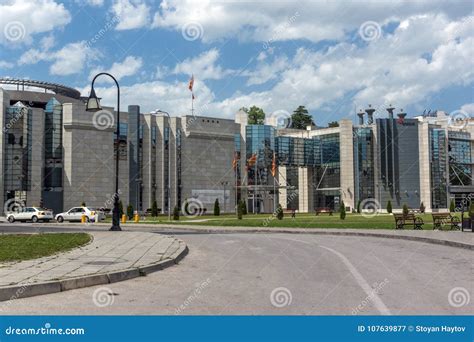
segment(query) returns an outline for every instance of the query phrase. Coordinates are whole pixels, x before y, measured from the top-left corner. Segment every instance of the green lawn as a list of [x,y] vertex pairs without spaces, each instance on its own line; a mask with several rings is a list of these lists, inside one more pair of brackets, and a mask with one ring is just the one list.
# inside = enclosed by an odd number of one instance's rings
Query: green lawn
[[[324,215],[316,216],[313,214],[297,214],[296,219],[292,219],[289,215],[285,215],[284,220],[278,220],[270,214],[249,214],[244,216],[242,220],[238,220],[234,214],[230,214],[217,217],[210,215],[195,217],[180,217],[180,221],[171,221],[171,224],[188,224],[210,226],[235,226],[258,227],[281,227],[304,228],[359,228],[382,229],[394,229],[395,224],[393,216],[388,214],[380,214],[370,217],[365,217],[359,214],[347,214],[345,220],[341,220],[337,212],[332,216]],[[416,215],[422,218],[425,223],[423,229],[433,229],[432,218],[431,214],[422,214]],[[165,215],[157,218],[148,218],[144,221],[140,221],[140,223],[170,223]],[[443,229],[450,229],[449,225]],[[410,227],[405,228],[410,230]]]
[[86,244],[91,240],[91,235],[84,233],[55,233],[53,234],[12,234],[0,235],[0,262],[8,261],[27,260],[51,255],[59,252],[63,252]]

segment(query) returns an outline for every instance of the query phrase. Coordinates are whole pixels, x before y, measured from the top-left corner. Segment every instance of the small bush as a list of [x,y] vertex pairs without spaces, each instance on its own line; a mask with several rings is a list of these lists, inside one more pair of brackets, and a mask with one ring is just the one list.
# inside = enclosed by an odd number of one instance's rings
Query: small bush
[[151,212],[151,216],[153,217],[157,217],[158,215],[158,211],[157,202],[155,199],[152,204]]
[[81,207],[86,207],[86,203],[84,201],[81,203]]
[[119,201],[118,205],[119,207],[119,215],[120,219],[124,214],[124,211],[122,201]]
[[421,202],[420,207],[420,213],[424,213],[426,208],[425,207],[423,202]]
[[127,207],[127,216],[129,220],[133,219],[133,207],[130,203]]
[[173,220],[178,221],[179,219],[180,214],[179,211],[179,207],[175,206],[173,212]]
[[392,204],[390,200],[387,202],[387,206],[386,209],[388,213],[392,213]]
[[407,204],[403,204],[403,215],[408,215],[409,211]]
[[218,199],[216,199],[214,205],[214,216],[219,216],[220,214],[220,208]]
[[341,201],[339,210],[340,214],[340,219],[343,220],[345,219],[346,215],[346,210],[345,205],[343,201]]
[[242,219],[243,213],[243,209],[242,205],[239,204],[237,207],[237,217],[240,221]]
[[357,213],[359,213],[360,215],[361,211],[361,207],[360,209],[361,201],[360,199],[357,204]]
[[455,203],[454,199],[451,199],[449,210],[452,214],[455,210]]
[[247,215],[248,214],[247,209],[246,201],[245,200],[241,200],[242,212],[243,215]]
[[278,204],[276,211],[276,216],[278,220],[282,220],[284,217],[284,215],[283,210],[281,204]]

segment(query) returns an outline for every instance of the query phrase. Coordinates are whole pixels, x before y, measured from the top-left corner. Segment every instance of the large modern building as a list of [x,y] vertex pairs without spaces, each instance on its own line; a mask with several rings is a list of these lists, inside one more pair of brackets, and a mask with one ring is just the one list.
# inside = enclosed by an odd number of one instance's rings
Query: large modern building
[[323,128],[315,126],[305,130],[296,130],[278,126],[274,116],[268,117],[266,125],[247,125],[247,113],[237,112],[234,120],[193,115],[168,116],[161,112],[141,113],[139,105],[128,106],[128,112],[120,112],[120,137],[115,136],[116,113],[110,107],[94,114],[85,111],[85,100],[77,90],[61,85],[28,80],[0,79],[0,167],[2,174],[0,180],[1,212],[18,202],[24,205],[42,205],[58,212],[85,202],[90,207],[112,207],[114,193],[114,160],[117,149],[120,162],[119,196],[124,205],[131,204],[136,210],[145,211],[155,200],[163,213],[176,206],[184,209],[184,203],[211,211],[215,200],[219,200],[222,211],[234,211],[236,201],[245,200],[250,212],[272,212],[279,202],[284,208],[307,212],[324,206],[337,210],[342,202],[351,210],[359,203],[376,202],[382,210],[390,199],[394,208],[399,210],[404,204],[417,209],[422,202],[427,210],[446,210],[452,198],[458,203],[473,193],[474,128],[473,119],[455,120],[441,112],[407,119],[403,112],[394,117],[395,108],[388,108],[383,116],[370,107],[359,115],[359,123],[342,119],[337,127]]

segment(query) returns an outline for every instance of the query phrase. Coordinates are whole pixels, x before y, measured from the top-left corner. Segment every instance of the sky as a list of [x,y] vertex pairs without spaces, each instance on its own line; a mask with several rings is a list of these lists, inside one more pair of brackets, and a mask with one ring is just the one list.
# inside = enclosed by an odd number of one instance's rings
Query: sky
[[[269,117],[274,113],[291,112],[300,105],[305,105],[318,125],[345,118],[356,120],[356,112],[370,104],[377,109],[376,115],[385,116],[384,108],[390,104],[414,117],[426,110],[463,111],[472,116],[474,112],[474,21],[472,1],[438,1],[434,0],[394,1],[238,1],[173,0],[164,1],[140,0],[0,0],[0,77],[23,78],[59,83],[76,88],[87,97],[93,75],[103,71],[112,73],[120,81],[122,105],[139,104],[143,113],[160,108],[174,116],[191,114],[191,93],[188,88],[189,78],[194,75],[195,113],[199,115],[232,118],[241,107],[260,106]],[[115,85],[104,76],[96,82],[96,92],[105,105],[115,106],[116,100]]]

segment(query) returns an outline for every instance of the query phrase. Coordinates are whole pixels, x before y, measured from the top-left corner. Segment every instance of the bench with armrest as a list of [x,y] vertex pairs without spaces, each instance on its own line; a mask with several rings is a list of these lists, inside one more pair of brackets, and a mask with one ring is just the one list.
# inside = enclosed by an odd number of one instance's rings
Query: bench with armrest
[[322,207],[318,208],[315,208],[315,215],[317,216],[321,214],[329,214],[327,215],[332,216],[333,212],[334,211],[330,208],[326,207]]
[[455,230],[460,229],[461,220],[456,216],[454,216],[449,213],[432,213],[433,225],[433,229],[440,229],[440,230],[445,226],[449,225],[451,230]]
[[424,224],[423,220],[422,218],[415,215],[415,213],[411,212],[406,214],[400,213],[395,213],[393,214],[395,222],[395,228],[398,229],[404,229],[405,226],[412,226],[414,230],[415,229],[417,230],[421,230]]

